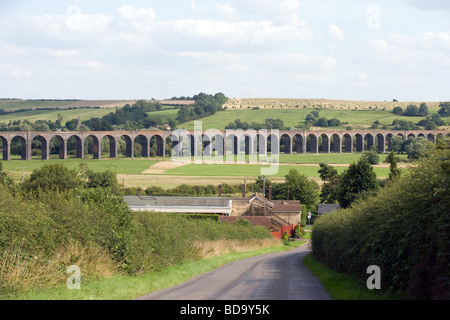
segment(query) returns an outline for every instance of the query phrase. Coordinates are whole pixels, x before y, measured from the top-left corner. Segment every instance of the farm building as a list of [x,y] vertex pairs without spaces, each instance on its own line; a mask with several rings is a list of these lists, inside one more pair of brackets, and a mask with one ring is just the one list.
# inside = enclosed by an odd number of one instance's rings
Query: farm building
[[272,200],[266,199],[261,193],[255,193],[248,197],[233,197],[189,197],[167,196],[125,196],[124,198],[129,207],[134,211],[144,211],[170,213],[183,213],[218,214],[221,220],[227,220],[232,222],[241,217],[245,218],[255,225],[264,225],[277,230],[284,226],[293,225],[300,222],[301,209],[301,205],[299,201]]

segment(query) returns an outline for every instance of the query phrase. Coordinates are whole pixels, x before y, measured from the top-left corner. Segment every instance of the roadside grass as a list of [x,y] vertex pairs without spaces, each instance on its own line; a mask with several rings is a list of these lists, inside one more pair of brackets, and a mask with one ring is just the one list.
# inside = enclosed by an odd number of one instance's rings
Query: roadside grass
[[371,290],[367,288],[366,284],[349,275],[337,272],[336,271],[325,266],[312,255],[314,254],[308,254],[304,260],[304,264],[320,281],[332,298],[334,300],[403,300],[406,298],[399,294],[397,295],[391,294],[378,290]]
[[64,285],[57,288],[39,291],[30,291],[1,296],[0,299],[7,300],[131,300],[150,293],[154,291],[165,289],[184,282],[200,274],[211,271],[230,262],[259,255],[290,250],[303,244],[304,242],[296,241],[288,246],[282,245],[280,240],[280,244],[272,247],[256,250],[244,252],[235,252],[219,256],[203,259],[188,261],[162,269],[161,271],[141,274],[136,276],[119,275],[117,274],[107,278],[91,280],[84,282],[82,277],[80,290],[70,290]]

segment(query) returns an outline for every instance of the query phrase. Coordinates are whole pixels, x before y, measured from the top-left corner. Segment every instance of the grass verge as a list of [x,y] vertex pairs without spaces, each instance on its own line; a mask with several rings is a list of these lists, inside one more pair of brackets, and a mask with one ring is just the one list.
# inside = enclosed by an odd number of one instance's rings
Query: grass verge
[[219,256],[203,259],[183,262],[163,269],[157,272],[150,272],[135,276],[120,275],[116,274],[108,278],[105,278],[81,282],[81,289],[77,290],[68,290],[65,285],[58,288],[39,291],[30,291],[1,296],[0,299],[7,300],[130,300],[152,292],[177,285],[203,273],[208,272],[233,261],[248,258],[259,255],[290,250],[305,243],[305,241],[290,242],[289,246],[279,245],[268,248],[244,252],[235,252]]
[[304,260],[304,264],[320,281],[334,300],[399,300],[406,299],[402,296],[389,294],[378,290],[369,290],[364,282],[362,283],[353,277],[336,271],[325,266],[311,254],[308,254]]

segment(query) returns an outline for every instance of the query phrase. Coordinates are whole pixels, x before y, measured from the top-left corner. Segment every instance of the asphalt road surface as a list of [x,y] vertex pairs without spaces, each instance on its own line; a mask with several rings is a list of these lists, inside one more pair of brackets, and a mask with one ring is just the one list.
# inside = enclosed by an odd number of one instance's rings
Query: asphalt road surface
[[142,296],[137,300],[330,300],[331,298],[315,276],[303,265],[302,260],[310,252],[306,244],[304,246],[285,252],[267,254],[232,262],[207,273],[195,277],[179,285]]

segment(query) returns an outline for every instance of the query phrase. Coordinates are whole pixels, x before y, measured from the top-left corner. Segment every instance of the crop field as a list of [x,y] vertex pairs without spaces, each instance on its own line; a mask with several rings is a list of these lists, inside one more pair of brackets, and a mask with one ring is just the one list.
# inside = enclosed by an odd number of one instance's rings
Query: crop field
[[[2,115],[0,115],[0,122],[8,123],[10,121],[22,120],[20,121],[28,120],[32,122],[39,120],[47,120],[56,121],[60,115],[64,126],[67,121],[80,118],[81,121],[87,120],[93,117],[97,117],[100,118],[110,113],[115,111],[115,107],[86,108],[68,109],[56,109],[54,110],[32,110],[24,112],[13,113]],[[178,109],[167,109],[167,106],[163,106],[162,111],[150,112],[148,113],[151,118],[161,118],[163,121],[169,118],[175,119],[177,114]]]
[[[224,130],[225,126],[234,120],[238,119],[249,124],[253,122],[260,123],[264,123],[265,119],[272,118],[283,120],[285,127],[290,128],[300,127],[306,125],[305,118],[314,109],[308,108],[287,108],[285,109],[229,109],[215,113],[214,115],[200,119],[203,130],[213,129]],[[342,124],[338,129],[344,129],[348,126],[355,128],[368,128],[377,120],[383,125],[391,125],[395,119],[417,122],[426,117],[411,117],[395,115],[390,110],[359,110],[361,109],[349,110],[323,109],[319,111],[319,116],[329,119],[335,118],[340,120]],[[188,130],[194,130],[194,121],[190,121],[178,126],[180,128],[184,128]],[[429,107],[430,114],[437,113],[438,109]]]
[[298,99],[276,98],[232,98],[223,106],[234,109],[244,109],[256,107],[263,109],[294,108],[319,108],[339,110],[356,110],[356,108],[364,110],[392,110],[396,105],[405,108],[409,104],[415,104],[419,105],[422,102],[426,102],[429,108],[438,108],[439,102],[431,102],[423,101],[419,102],[383,101],[367,101],[345,100],[321,99]]

